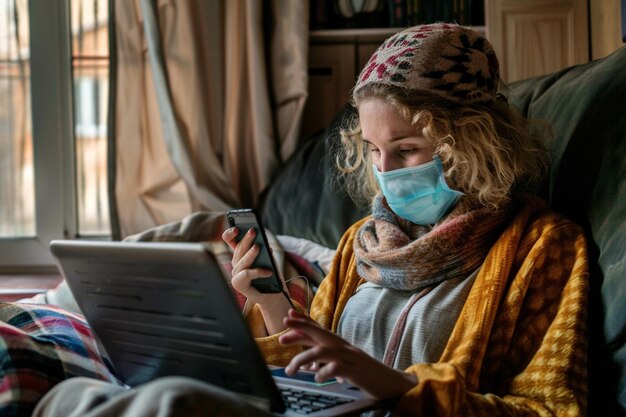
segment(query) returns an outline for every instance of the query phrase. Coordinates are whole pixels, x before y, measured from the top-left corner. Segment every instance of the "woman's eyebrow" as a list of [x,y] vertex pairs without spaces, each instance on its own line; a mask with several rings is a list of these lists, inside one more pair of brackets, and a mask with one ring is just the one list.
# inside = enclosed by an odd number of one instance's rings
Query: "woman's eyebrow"
[[393,142],[398,141],[404,139],[412,138],[415,136],[407,135],[398,135],[400,136],[396,136],[389,139],[389,142]]
[[[405,139],[415,139],[419,141],[420,140],[424,140],[426,139],[422,136],[416,135],[412,135],[406,134],[408,135],[401,135],[394,137],[391,138],[387,141],[392,142],[394,142]],[[371,145],[373,144],[371,141],[363,137],[361,137],[362,140],[367,143]]]

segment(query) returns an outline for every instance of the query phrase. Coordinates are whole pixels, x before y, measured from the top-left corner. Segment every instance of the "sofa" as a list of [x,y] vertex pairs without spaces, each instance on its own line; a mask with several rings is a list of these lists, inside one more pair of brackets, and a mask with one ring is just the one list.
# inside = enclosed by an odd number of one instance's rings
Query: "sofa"
[[[508,87],[507,100],[532,120],[544,121],[536,126],[550,126],[553,132],[547,145],[552,155],[552,168],[546,181],[537,191],[557,210],[582,225],[588,237],[591,268],[589,301],[588,340],[589,396],[588,416],[626,416],[626,46],[607,57],[550,74],[513,83]],[[298,148],[262,194],[257,208],[271,236],[276,255],[281,258],[284,276],[306,275],[313,290],[321,280],[341,236],[350,225],[368,214],[368,208],[356,205],[345,193],[335,175],[334,158],[338,145],[338,130],[355,111],[347,104],[326,129],[302,140]],[[62,283],[59,287],[36,299],[26,301],[56,305],[52,306],[25,304],[0,304],[0,373],[5,379],[0,386],[0,416],[28,416],[40,398],[54,385],[64,379],[80,375],[115,381],[106,362],[101,360],[91,332],[83,321],[67,287]],[[223,213],[198,212],[176,223],[161,226],[132,237],[128,240],[211,241],[225,264],[229,255],[218,238],[225,225]],[[309,302],[307,289],[293,282],[290,292],[299,294],[301,305]],[[64,316],[63,309],[71,311]]]

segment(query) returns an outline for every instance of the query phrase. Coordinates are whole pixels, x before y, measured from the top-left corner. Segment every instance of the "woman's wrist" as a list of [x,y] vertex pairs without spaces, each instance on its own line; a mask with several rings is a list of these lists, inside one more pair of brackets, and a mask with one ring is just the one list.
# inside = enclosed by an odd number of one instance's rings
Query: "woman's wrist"
[[394,369],[398,377],[391,380],[395,382],[388,381],[387,387],[390,391],[386,393],[381,392],[378,397],[383,408],[391,411],[397,404],[403,396],[418,384],[417,375],[399,370]]
[[394,396],[392,396],[391,400],[393,405],[399,401],[404,395],[418,384],[418,380],[416,375],[414,374],[403,371],[398,371],[400,374],[400,379],[398,379],[402,382],[398,385],[398,393]]
[[291,305],[284,294],[276,294],[276,296],[262,304],[258,304],[259,309],[263,317],[269,335],[275,334],[283,331],[287,328],[283,322],[283,318],[286,317]]

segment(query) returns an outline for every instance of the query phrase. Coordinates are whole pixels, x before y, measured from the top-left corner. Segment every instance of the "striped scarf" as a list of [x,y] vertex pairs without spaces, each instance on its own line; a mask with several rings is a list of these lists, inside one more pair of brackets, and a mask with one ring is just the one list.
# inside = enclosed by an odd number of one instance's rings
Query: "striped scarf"
[[418,225],[396,216],[387,204],[384,196],[380,195],[374,200],[372,218],[363,224],[357,234],[354,244],[358,274],[368,281],[389,288],[408,291],[416,291],[454,277],[468,276],[480,266],[488,252],[512,216],[511,204],[497,211],[476,207],[462,199],[450,213],[435,225]]

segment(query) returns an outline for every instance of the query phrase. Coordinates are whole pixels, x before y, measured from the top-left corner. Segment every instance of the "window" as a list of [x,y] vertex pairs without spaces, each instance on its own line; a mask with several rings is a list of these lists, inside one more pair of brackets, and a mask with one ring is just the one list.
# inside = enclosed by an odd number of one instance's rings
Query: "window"
[[108,214],[107,169],[108,43],[108,0],[0,0],[0,273],[18,269],[53,268],[54,262],[48,250],[49,240],[85,236],[107,237],[110,233]]

